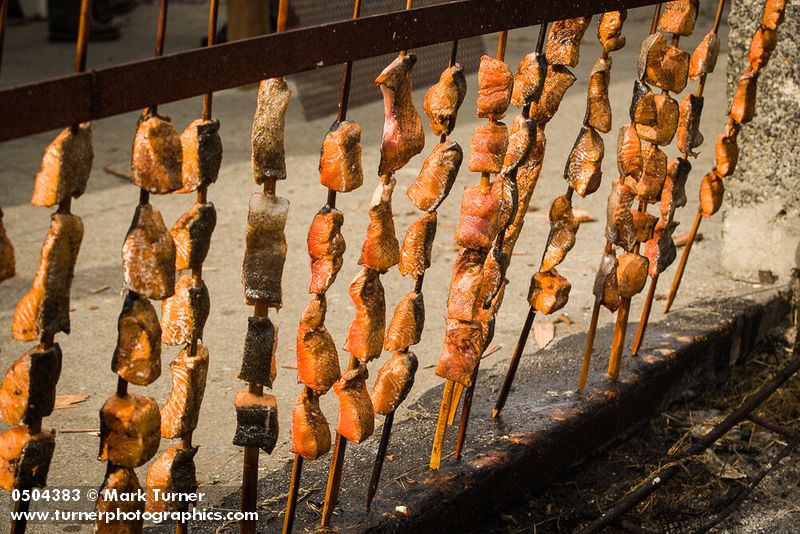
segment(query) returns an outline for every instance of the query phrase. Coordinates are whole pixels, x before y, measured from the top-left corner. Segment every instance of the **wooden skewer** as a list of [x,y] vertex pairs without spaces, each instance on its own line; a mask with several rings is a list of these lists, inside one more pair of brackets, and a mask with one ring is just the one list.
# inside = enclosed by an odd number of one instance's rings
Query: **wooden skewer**
[[447,420],[447,425],[452,427],[454,421],[464,388],[462,384],[456,382],[453,390],[449,413]]
[[9,0],[0,0],[0,65],[2,65],[2,57],[7,17],[8,6]]
[[480,365],[480,359],[475,367],[472,377],[472,382],[471,386],[467,388],[464,395],[464,399],[459,426],[455,450],[454,456],[454,460],[459,461],[461,457],[462,450],[466,439],[466,435],[471,408]]
[[439,414],[436,427],[431,456],[429,464],[429,469],[438,469],[440,465],[443,448],[443,444],[446,431],[448,415],[450,410],[450,405],[453,399],[453,391],[455,382],[448,379],[445,383],[443,391]]
[[664,312],[668,313],[670,310],[677,294],[688,260],[691,249],[697,235],[701,222],[703,218],[702,213],[698,210],[694,222],[686,243],[666,302]]
[[290,488],[288,495],[286,509],[282,530],[283,533],[289,533],[292,531],[295,515],[296,506],[299,493],[299,486],[303,467],[304,459],[300,454],[295,454],[291,473]]

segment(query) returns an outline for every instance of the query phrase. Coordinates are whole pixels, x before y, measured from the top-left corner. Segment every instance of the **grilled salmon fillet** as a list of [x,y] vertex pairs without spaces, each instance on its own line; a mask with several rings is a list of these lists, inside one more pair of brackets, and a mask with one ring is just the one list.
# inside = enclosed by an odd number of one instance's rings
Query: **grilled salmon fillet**
[[425,311],[423,294],[411,291],[398,303],[388,327],[384,341],[384,350],[391,352],[404,350],[420,341],[425,321]]
[[133,144],[132,161],[131,166],[132,170],[131,181],[136,186],[155,194],[166,194],[174,192],[183,187],[182,176],[182,149],[180,136],[175,129],[169,118],[151,114],[140,118]]
[[124,396],[114,395],[107,399],[100,411],[100,447],[99,460],[126,467],[139,467],[152,458],[157,452],[160,441],[160,413],[158,405],[154,399],[140,395],[128,394]]
[[379,183],[371,199],[369,210],[369,223],[365,240],[362,247],[358,264],[364,267],[383,273],[399,263],[400,253],[399,243],[396,237],[394,221],[392,210],[392,196],[396,182],[393,176],[387,181]]
[[435,238],[437,226],[437,215],[435,211],[423,215],[408,227],[402,245],[398,267],[401,274],[416,279],[423,275],[426,269],[430,267],[433,244]]
[[732,100],[729,112],[729,117],[742,125],[751,121],[755,115],[755,109],[756,103],[758,74],[749,68],[739,77]]
[[655,95],[649,86],[645,83],[639,80],[634,80],[633,94],[629,114],[634,127],[636,125],[653,126],[657,124],[657,110],[655,100]]
[[629,124],[620,128],[617,140],[617,162],[619,173],[623,178],[629,176],[636,180],[640,179],[642,174],[644,163],[642,152],[642,144],[637,132],[633,124]]
[[182,164],[181,168],[182,186],[177,192],[183,194],[192,192],[202,187],[207,187],[217,180],[222,158],[222,143],[219,134],[220,122],[215,119],[206,120],[196,119],[185,128],[180,137],[182,149]]
[[333,385],[333,390],[339,401],[339,410],[337,428],[337,433],[352,442],[358,444],[370,437],[374,430],[374,413],[370,396],[366,386],[366,379],[368,375],[366,366],[362,365],[354,369],[350,369],[342,373],[341,378]]
[[234,399],[237,421],[236,430],[233,440],[233,445],[248,447],[258,447],[268,454],[272,453],[277,442],[279,430],[277,404],[275,396],[267,394],[258,395],[245,391],[238,391]]
[[276,359],[279,328],[267,316],[248,317],[248,327],[243,348],[242,365],[237,376],[240,380],[271,388],[277,375],[277,366]]
[[607,219],[605,231],[605,236],[608,241],[628,251],[632,250],[635,243],[635,229],[633,223],[632,206],[635,196],[633,191],[622,178],[616,178],[612,184],[612,189],[608,199],[607,208]]
[[15,269],[16,267],[15,251],[12,243],[7,234],[3,221],[3,213],[0,207],[0,282],[13,277],[16,273]]
[[188,273],[181,276],[176,285],[174,295],[162,301],[161,327],[162,333],[162,343],[170,345],[178,345],[189,343],[194,339],[202,339],[204,327],[210,311],[210,297],[205,283],[201,279],[199,287],[195,287],[193,276]]
[[[114,520],[108,521],[98,519],[94,526],[94,533],[99,534],[141,534],[143,530],[143,520],[140,515],[137,520],[135,514],[141,514],[145,508],[145,502],[138,497],[139,493],[142,489],[135,472],[132,468],[109,465],[104,481],[98,493],[96,511],[105,514],[101,517]],[[116,516],[110,516],[104,515],[111,512],[118,513],[133,514],[129,520]]]
[[620,49],[624,47],[626,43],[626,38],[621,35],[622,28],[627,16],[627,10],[624,10],[607,12],[601,15],[598,26],[597,36],[605,52],[609,53]]
[[41,169],[36,176],[31,204],[35,206],[53,206],[71,197],[78,198],[85,192],[90,174],[93,161],[93,155],[91,123],[81,123],[74,133],[71,128],[65,128],[45,150],[41,165]]
[[523,227],[525,218],[542,168],[542,156],[544,152],[545,140],[542,128],[537,126],[536,130],[537,134],[536,142],[531,148],[528,155],[524,158],[517,170],[516,180],[517,188],[517,209],[512,220],[506,230],[503,245],[503,252],[506,256],[510,256]]
[[161,375],[161,342],[162,332],[158,317],[153,306],[148,299],[129,291],[126,295],[123,307],[118,319],[118,334],[116,347],[112,359],[111,368],[123,379],[133,384],[145,386],[155,381]]
[[190,346],[184,347],[175,359],[170,364],[172,380],[172,389],[161,411],[161,437],[170,439],[179,438],[196,429],[202,401],[204,396],[209,362],[209,353],[207,347],[198,341],[195,356],[191,355]]
[[198,204],[194,205],[175,222],[170,231],[176,248],[176,262],[175,267],[178,272],[200,266],[204,262],[210,247],[211,237],[216,225],[217,219],[216,211],[213,203]]
[[455,126],[459,109],[464,99],[467,89],[467,85],[462,65],[456,63],[443,71],[437,83],[432,86],[426,93],[423,104],[424,111],[428,117],[433,133],[439,136],[446,136],[450,134]]
[[644,244],[644,250],[643,255],[648,259],[649,263],[648,273],[650,277],[656,277],[670,266],[676,258],[677,254],[676,248],[672,236],[673,232],[678,223],[661,219],[655,226],[653,237]]
[[343,264],[343,255],[346,249],[346,243],[341,231],[344,220],[342,212],[326,205],[314,217],[307,236],[307,247],[310,258],[311,268],[311,274],[309,286],[309,293],[316,294],[324,294],[333,283]]
[[710,171],[703,179],[701,183],[700,194],[700,213],[706,218],[710,217],[718,211],[721,206],[724,196],[724,184],[722,178],[715,173],[715,171]]
[[662,190],[660,210],[662,219],[671,219],[676,209],[685,206],[687,202],[687,198],[685,192],[685,185],[689,174],[691,170],[691,165],[688,160],[679,157],[672,160],[668,168],[667,177]]
[[319,168],[320,183],[329,189],[340,192],[348,192],[356,189],[363,184],[362,152],[361,139],[362,128],[355,122],[346,120],[341,122],[335,121],[325,135],[321,149]]
[[537,122],[537,124],[545,124],[550,121],[557,111],[567,91],[574,83],[577,79],[566,67],[559,65],[549,65],[548,68],[541,97],[537,102],[531,102],[529,117]]
[[355,277],[349,286],[349,294],[356,307],[356,314],[349,327],[344,349],[365,364],[373,359],[380,357],[383,346],[386,322],[386,309],[384,292],[378,272],[370,269],[362,269]]
[[694,81],[698,81],[703,77],[713,72],[716,66],[720,49],[720,40],[717,34],[713,32],[709,32],[697,46],[691,56],[688,77]]
[[31,424],[31,422],[50,415],[55,407],[56,387],[61,371],[62,353],[59,344],[54,344],[49,348],[45,348],[41,345],[37,345],[15,360],[7,370],[0,386],[0,417],[10,425]]
[[478,82],[477,117],[499,120],[503,118],[510,103],[514,78],[507,64],[498,59],[483,54],[481,58],[478,73]]
[[538,312],[548,315],[553,313],[564,307],[568,301],[571,285],[567,279],[559,274],[554,268],[548,271],[540,271],[535,273],[532,278],[527,300],[532,307]]
[[632,187],[638,200],[649,203],[653,203],[658,201],[666,177],[667,165],[667,158],[665,153],[656,145],[649,143],[642,143],[642,153],[644,166],[641,177],[637,180],[627,180]]
[[691,156],[697,156],[693,149],[703,144],[704,139],[699,130],[700,121],[705,98],[692,94],[688,94],[682,101],[680,105],[680,114],[677,132],[677,146],[681,153]]
[[39,434],[31,435],[27,426],[19,426],[10,429],[0,435],[0,487],[11,493],[13,489],[45,487],[50,464],[55,446],[55,431],[43,429]]
[[591,20],[591,16],[557,21],[553,23],[548,38],[545,49],[545,56],[549,65],[561,65],[569,67],[575,67],[579,61],[579,51],[581,42],[585,32]]
[[644,125],[636,124],[636,130],[641,140],[647,142],[663,146],[671,144],[677,130],[679,121],[680,114],[679,105],[677,101],[664,92],[653,97],[656,110],[656,122],[652,125]]
[[493,174],[501,172],[504,158],[508,147],[508,128],[503,122],[491,122],[476,126],[475,131],[471,140],[469,170],[473,172],[489,173]]
[[431,212],[436,210],[449,194],[456,179],[463,160],[463,151],[459,144],[450,139],[438,144],[426,159],[419,174],[407,191],[407,195],[416,208],[421,210]]
[[394,412],[405,399],[413,386],[415,376],[418,366],[417,357],[410,351],[398,351],[381,367],[370,395],[374,413],[382,415],[387,415]]
[[304,310],[298,327],[296,348],[298,377],[298,382],[303,384],[317,395],[324,395],[341,376],[338,352],[332,337],[324,324],[327,308],[326,300],[324,294],[314,297]]
[[320,408],[318,398],[310,389],[304,388],[297,400],[292,415],[292,443],[291,452],[301,456],[306,460],[313,461],[327,453],[331,447],[331,434],[329,426]]
[[501,173],[507,176],[518,171],[520,166],[524,163],[534,145],[536,132],[534,120],[526,119],[524,116],[520,115],[513,120],[512,128],[502,166]]
[[280,308],[282,304],[282,289],[281,285],[283,270],[287,249],[287,243],[284,230],[286,225],[289,209],[289,201],[284,198],[258,191],[251,196],[248,213],[245,251],[242,277],[245,302],[251,305],[260,302],[270,307]]
[[658,27],[664,32],[676,34],[682,36],[689,36],[693,31],[697,18],[699,4],[699,0],[673,0],[663,4],[663,10],[660,17]]
[[574,216],[570,200],[564,195],[555,198],[550,207],[549,214],[550,229],[540,271],[549,271],[562,262],[575,243],[576,235],[580,225]]
[[147,492],[145,508],[147,512],[178,512],[188,509],[188,503],[184,501],[164,499],[164,495],[177,494],[187,496],[195,493],[198,487],[194,457],[199,447],[181,448],[174,445],[169,447],[152,463],[147,472],[146,483]]
[[269,180],[281,180],[286,179],[284,136],[285,126],[285,116],[292,93],[282,76],[261,81],[258,92],[256,109],[251,130],[251,147],[252,151],[251,160],[255,184],[262,184]]
[[483,325],[478,321],[462,321],[452,318],[447,318],[446,323],[444,340],[439,361],[435,370],[436,375],[442,378],[455,381],[468,388],[472,383],[472,377],[474,369],[481,357],[483,351],[485,334]]
[[652,236],[654,228],[658,220],[658,218],[644,211],[636,210],[632,210],[633,221],[633,225],[635,233],[635,240],[640,243],[649,240]]
[[761,25],[768,29],[777,30],[778,26],[784,21],[786,2],[786,0],[766,0],[763,10],[762,15]]
[[620,296],[624,298],[630,298],[642,291],[647,279],[649,263],[647,258],[638,254],[627,252],[619,256],[619,264],[617,270],[617,283]]
[[715,174],[721,177],[727,177],[734,173],[738,163],[739,151],[737,139],[738,130],[724,132],[718,136],[715,145]]
[[514,77],[514,82],[512,90],[511,102],[518,107],[522,107],[540,98],[543,90],[548,67],[547,62],[544,55],[533,52],[523,57],[517,67],[517,71]]
[[449,318],[465,321],[471,321],[475,319],[478,311],[482,306],[480,295],[483,282],[484,268],[486,253],[482,251],[471,249],[462,249],[459,253],[454,264],[447,305]]
[[128,289],[150,299],[161,300],[173,295],[176,278],[175,268],[177,255],[175,244],[164,223],[161,213],[148,203],[137,207],[131,224],[122,247],[122,254],[125,283]]
[[491,246],[500,229],[500,214],[503,201],[501,189],[493,187],[487,188],[479,184],[465,187],[463,191],[459,223],[455,233],[455,239],[458,245],[467,249],[488,250]]
[[614,313],[620,307],[621,303],[617,282],[617,275],[618,261],[612,248],[610,252],[604,253],[594,281],[593,290],[594,296],[600,299],[600,303]]
[[599,188],[602,178],[602,161],[604,157],[604,144],[602,138],[592,126],[583,126],[580,131],[567,160],[564,171],[564,177],[577,194],[584,197],[594,192]]
[[611,130],[612,120],[612,111],[608,91],[611,79],[611,67],[612,63],[611,58],[601,58],[597,60],[590,73],[589,84],[587,96],[587,110],[585,119],[585,123],[590,126],[601,132],[606,133]]

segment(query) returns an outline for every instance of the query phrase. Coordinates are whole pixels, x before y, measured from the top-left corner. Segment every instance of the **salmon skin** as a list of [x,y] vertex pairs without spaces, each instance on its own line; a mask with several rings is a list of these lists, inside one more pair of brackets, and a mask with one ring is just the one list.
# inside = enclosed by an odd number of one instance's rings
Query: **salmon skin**
[[478,73],[478,82],[479,90],[477,102],[477,117],[498,120],[502,119],[505,115],[511,99],[514,78],[507,64],[498,59],[483,54],[481,58]]
[[399,262],[400,254],[399,243],[396,237],[392,208],[392,196],[396,182],[395,178],[391,176],[388,181],[379,183],[371,199],[369,210],[369,224],[366,237],[362,247],[358,264],[366,268],[385,273]]
[[617,11],[612,11],[602,14],[599,21],[598,28],[597,37],[603,47],[604,51],[608,53],[622,49],[626,43],[626,38],[621,35],[622,28],[627,16],[627,10],[623,10]]
[[638,254],[627,252],[619,256],[619,265],[617,269],[617,283],[620,296],[624,298],[631,298],[642,291],[647,280],[649,263],[647,258]]
[[425,311],[423,294],[411,291],[399,302],[388,327],[384,341],[384,350],[391,352],[404,350],[420,342],[425,320]]
[[243,350],[242,365],[237,376],[240,380],[271,388],[277,375],[277,366],[276,361],[278,337],[278,327],[267,317],[249,317],[247,330]]
[[531,102],[529,116],[533,120],[538,124],[543,125],[550,121],[557,111],[567,91],[575,82],[576,78],[566,67],[559,65],[549,65],[548,68],[541,97],[538,101]]
[[713,170],[702,179],[700,193],[700,206],[699,211],[704,217],[709,218],[718,211],[721,206],[724,196],[724,183],[721,177]]
[[437,215],[435,211],[423,215],[408,227],[402,245],[398,267],[400,272],[404,276],[409,276],[418,280],[431,265],[432,250],[437,228]]
[[307,247],[311,264],[311,277],[309,285],[309,293],[316,294],[324,294],[335,280],[343,264],[343,255],[346,249],[346,243],[341,231],[344,220],[342,212],[326,205],[314,217],[307,236]]
[[111,369],[126,381],[138,385],[146,386],[155,381],[161,375],[161,342],[162,332],[158,317],[153,306],[148,299],[129,291],[126,295],[122,310],[118,319],[118,334],[116,347],[112,358]]
[[693,31],[697,18],[699,4],[698,0],[675,0],[664,3],[658,26],[664,32],[676,34],[682,36],[689,36]]
[[633,125],[648,126],[654,126],[657,122],[657,110],[655,100],[655,95],[649,86],[640,80],[634,80],[633,95],[629,112],[630,117]]
[[362,365],[343,372],[341,378],[333,385],[333,390],[339,401],[339,411],[337,427],[337,433],[352,442],[358,444],[370,437],[374,430],[374,413],[371,399],[366,387],[366,381],[368,374],[366,366]]
[[612,63],[611,58],[601,58],[597,60],[590,73],[589,84],[587,96],[587,110],[584,123],[601,132],[606,133],[611,130],[612,120],[612,113],[608,90],[611,79],[611,67]]
[[535,135],[535,122],[520,115],[514,118],[513,124],[501,170],[501,174],[508,176],[515,174],[524,163],[534,145]]
[[580,44],[591,20],[591,16],[556,21],[552,24],[546,45],[545,52],[545,56],[549,65],[560,65],[570,67],[575,67],[579,61],[579,54]]
[[604,157],[604,144],[601,136],[590,126],[583,126],[568,157],[564,172],[564,177],[577,194],[584,197],[596,191],[600,186],[602,178],[602,161]]
[[148,203],[137,207],[131,224],[122,247],[122,254],[125,283],[128,289],[150,299],[163,300],[173,295],[176,278],[176,246],[164,223],[161,213]]
[[695,81],[699,81],[702,77],[711,73],[715,70],[720,50],[720,40],[717,34],[713,32],[709,32],[695,49],[690,59],[689,73],[688,74],[689,78]]
[[[484,311],[491,308],[493,303],[496,299],[506,281],[505,274],[509,263],[507,255],[500,249],[496,246],[493,246],[487,255],[483,265],[483,273],[478,300]],[[480,315],[480,309],[476,315]]]
[[285,124],[285,114],[292,95],[283,77],[265,79],[260,83],[257,100],[257,106],[253,121],[251,133],[252,163],[254,180],[256,184],[262,184],[269,180],[282,180],[286,178],[284,138]]
[[333,339],[324,324],[327,308],[327,302],[324,294],[314,297],[304,310],[298,327],[296,348],[298,376],[298,382],[303,384],[317,395],[325,394],[341,376],[338,353]]
[[251,196],[248,214],[245,252],[242,277],[245,302],[250,305],[260,302],[267,306],[278,308],[282,307],[282,275],[287,249],[285,230],[289,209],[289,203],[287,199],[266,193],[258,192]]
[[462,321],[452,318],[447,318],[446,323],[444,340],[439,361],[435,370],[436,375],[442,378],[455,381],[468,388],[472,383],[472,377],[474,369],[481,357],[483,351],[485,335],[483,325],[478,321]]
[[60,203],[69,198],[78,198],[85,192],[90,174],[93,161],[92,134],[91,123],[81,123],[75,132],[70,128],[65,128],[45,150],[41,165],[41,169],[36,176],[31,205],[49,207]]
[[633,191],[621,177],[612,182],[612,191],[608,198],[607,211],[607,221],[605,231],[605,236],[608,241],[628,251],[632,250],[635,243],[635,229],[633,223],[632,206],[635,196]]
[[209,362],[209,355],[207,347],[198,341],[195,355],[192,355],[189,346],[183,348],[177,357],[170,364],[172,379],[172,388],[170,394],[161,410],[161,437],[169,439],[180,438],[196,429],[199,418],[201,404],[204,396]]
[[435,211],[449,194],[456,179],[463,160],[463,151],[459,144],[450,139],[438,144],[426,159],[418,176],[414,182],[407,190],[407,195],[416,208],[421,210],[431,212]]
[[176,285],[174,295],[162,301],[162,315],[161,319],[162,333],[162,343],[170,345],[179,345],[187,343],[191,343],[192,339],[202,339],[204,327],[210,313],[210,298],[205,282],[201,280],[199,286],[195,287],[193,276],[188,273],[180,277]]
[[386,321],[385,317],[386,313],[384,290],[378,272],[370,269],[362,269],[355,277],[349,286],[349,294],[356,307],[356,314],[349,327],[344,349],[363,363],[380,357],[383,347],[385,332]]
[[167,512],[180,512],[186,508],[187,503],[178,499],[170,500],[163,497],[173,494],[180,494],[183,498],[196,493],[198,485],[194,460],[198,447],[183,448],[174,445],[167,448],[151,465],[147,472],[146,483],[147,492],[145,510],[150,513]]
[[117,465],[132,468],[141,466],[153,457],[158,450],[160,439],[160,414],[158,405],[154,399],[130,393],[122,397],[114,395],[107,399],[100,411],[100,446],[99,461],[107,461]]
[[462,65],[456,63],[443,71],[437,83],[432,86],[426,93],[423,104],[423,108],[428,118],[434,134],[440,136],[446,136],[450,134],[455,126],[459,109],[464,99],[467,89],[467,85]]
[[580,225],[574,216],[569,198],[564,195],[555,198],[551,205],[549,212],[550,231],[542,263],[539,271],[549,271],[562,262],[568,253],[573,247],[576,241],[576,235]]
[[503,252],[506,256],[510,256],[523,227],[528,208],[541,172],[543,155],[546,142],[543,132],[543,128],[536,126],[536,139],[528,153],[521,162],[516,171],[517,199],[518,208],[514,211],[514,216],[506,230],[503,245]]
[[272,395],[258,395],[245,391],[238,391],[235,397],[235,405],[237,421],[236,430],[233,440],[234,445],[246,447],[257,447],[268,454],[272,453],[277,442],[279,430],[276,398]]
[[523,57],[518,65],[512,90],[511,102],[518,107],[522,107],[532,102],[538,101],[543,91],[548,68],[547,62],[543,54],[532,52]]
[[567,279],[559,274],[554,268],[547,271],[540,271],[535,273],[532,278],[527,299],[529,303],[537,312],[549,315],[559,310],[565,306],[568,301],[571,285]]
[[509,140],[508,128],[503,122],[490,122],[489,123],[476,126],[475,131],[471,140],[469,171],[494,174],[501,171]]
[[185,128],[180,137],[182,149],[182,164],[181,168],[182,186],[176,192],[182,194],[189,193],[210,185],[216,182],[221,164],[223,148],[219,134],[220,122],[215,119],[206,120],[196,119]]
[[754,118],[757,92],[758,73],[748,68],[739,78],[731,103],[729,113],[729,117],[740,124],[745,124],[749,122]]
[[217,219],[216,211],[213,203],[198,204],[194,205],[175,222],[170,231],[176,248],[176,262],[175,267],[178,272],[201,266],[207,256],[210,246],[211,237],[216,225]]
[[633,218],[634,238],[636,242],[644,242],[650,239],[652,236],[654,228],[658,220],[658,218],[644,211],[637,210],[633,210],[632,213]]
[[84,230],[83,223],[79,217],[68,213],[57,213],[51,214],[51,223],[46,237],[41,249],[40,261],[30,290],[19,301],[14,311],[12,326],[12,336],[19,341],[29,341],[46,336],[52,336],[59,332],[70,333],[70,291]]
[[640,179],[643,171],[644,164],[641,141],[633,124],[629,124],[620,128],[617,140],[617,160],[619,175],[624,178],[629,176],[636,180]]
[[604,254],[594,280],[593,291],[594,296],[600,299],[600,303],[612,312],[615,312],[621,306],[621,300],[618,289],[617,278],[617,269],[619,263],[613,250]]
[[664,92],[653,97],[656,111],[656,122],[652,125],[647,125],[635,124],[636,130],[641,140],[647,142],[662,146],[670,145],[676,133],[678,126],[680,113],[677,101]]
[[0,435],[0,487],[9,492],[15,489],[26,488],[40,488],[45,486],[50,464],[55,446],[55,431],[43,429],[39,434],[31,435],[27,426],[17,426]]
[[663,219],[658,221],[655,227],[652,239],[645,242],[643,255],[649,260],[648,273],[650,277],[655,278],[672,264],[676,258],[677,254],[676,248],[673,240],[672,235],[678,223],[672,222]]
[[[103,515],[105,519],[114,518],[110,521],[98,519],[94,526],[94,533],[99,534],[141,534],[143,530],[143,519],[141,515],[145,508],[145,502],[138,497],[142,489],[134,469],[125,467],[109,465],[104,481],[98,493],[96,512],[107,514],[111,512],[130,514],[131,519],[123,519],[121,515],[113,516]],[[111,499],[114,495],[117,499]]]
[[13,277],[16,273],[15,268],[16,266],[15,251],[12,243],[6,232],[5,226],[3,224],[3,213],[0,207],[0,282]]
[[693,149],[699,146],[705,141],[699,130],[700,120],[704,102],[704,97],[692,94],[688,94],[681,103],[680,108],[680,115],[677,132],[677,147],[683,153],[687,155],[696,157],[697,153]]
[[383,95],[385,119],[381,144],[381,158],[378,171],[381,176],[388,175],[405,166],[412,157],[420,153],[424,149],[425,137],[420,117],[415,109],[412,98],[411,71],[418,57],[414,54],[401,54],[387,66],[375,80]]
[[319,168],[320,183],[329,189],[340,192],[348,192],[359,188],[363,183],[362,152],[361,139],[362,129],[356,122],[344,120],[346,121],[335,121],[326,134],[321,148]]
[[132,172],[131,179],[132,184],[155,194],[166,194],[174,192],[183,187],[182,176],[182,152],[181,139],[169,118],[153,114],[140,117],[133,145],[131,168]]
[[413,386],[415,376],[418,366],[418,359],[411,351],[397,351],[381,368],[370,394],[373,410],[376,414],[387,415],[394,412],[405,399]]
[[51,414],[55,406],[56,386],[61,372],[62,354],[59,344],[53,344],[49,349],[39,344],[28,351],[12,363],[6,372],[0,385],[0,418],[12,425],[23,423],[27,425]]
[[452,278],[448,296],[447,309],[447,317],[464,321],[473,321],[482,306],[480,295],[483,283],[485,252],[466,248],[460,251],[454,263]]
[[488,250],[491,246],[500,229],[500,216],[503,200],[500,189],[494,187],[486,188],[481,185],[465,186],[462,199],[459,223],[456,230],[455,237],[457,244],[465,249]]
[[667,220],[672,218],[676,209],[685,206],[687,202],[687,198],[685,192],[685,185],[689,174],[691,170],[691,165],[688,160],[679,157],[672,160],[668,168],[667,175],[662,191],[660,208],[661,218]]
[[329,426],[320,408],[318,397],[307,388],[303,389],[296,402],[292,415],[292,443],[291,452],[300,456],[309,461],[313,461],[327,453],[331,447],[331,434]]

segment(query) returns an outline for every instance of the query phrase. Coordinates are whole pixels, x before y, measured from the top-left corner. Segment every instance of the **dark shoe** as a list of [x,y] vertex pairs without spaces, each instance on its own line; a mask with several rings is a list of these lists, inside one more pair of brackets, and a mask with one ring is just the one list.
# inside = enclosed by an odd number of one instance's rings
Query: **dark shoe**
[[113,17],[125,15],[135,10],[138,6],[138,0],[105,0],[95,2],[93,6],[93,15],[96,21],[106,23],[110,23]]
[[[93,20],[90,27],[90,41],[96,42],[99,41],[109,41],[118,39],[120,36],[120,30],[114,25],[106,24]],[[52,42],[73,42],[77,41],[78,32],[77,28],[60,26],[51,23],[49,31],[49,40]]]

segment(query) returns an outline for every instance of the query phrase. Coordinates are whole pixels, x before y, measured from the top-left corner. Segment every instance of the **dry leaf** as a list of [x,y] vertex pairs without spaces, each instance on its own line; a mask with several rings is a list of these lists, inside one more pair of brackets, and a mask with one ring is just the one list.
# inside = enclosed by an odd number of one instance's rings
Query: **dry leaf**
[[[688,230],[687,232],[683,232],[674,236],[673,240],[676,247],[681,247],[685,246],[688,240],[690,233]],[[702,241],[704,237],[702,233],[698,233],[695,238],[695,242]]]
[[488,347],[485,351],[482,357],[483,358],[485,358],[498,351],[502,348],[502,344],[498,345],[493,344]]
[[58,429],[58,432],[67,434],[72,433],[82,433],[95,435],[99,437],[100,431],[98,428],[88,429],[75,429],[67,428],[65,429]]
[[574,322],[569,316],[567,313],[562,313],[557,316],[557,317],[554,322],[555,323],[563,323],[567,325],[571,325],[575,323]]
[[103,166],[103,171],[113,176],[124,179],[129,180],[131,179],[131,173],[127,171],[117,170],[114,166],[110,165]]
[[534,336],[539,348],[544,348],[555,338],[555,324],[548,322],[538,322],[534,324]]
[[109,285],[104,285],[89,290],[91,294],[95,294],[100,293],[109,289]]
[[72,394],[68,395],[61,395],[56,397],[54,409],[61,409],[74,408],[78,406],[89,398],[89,396],[84,394]]
[[576,208],[572,211],[576,222],[580,223],[589,222],[594,222],[598,220],[594,217],[591,213],[584,209]]

